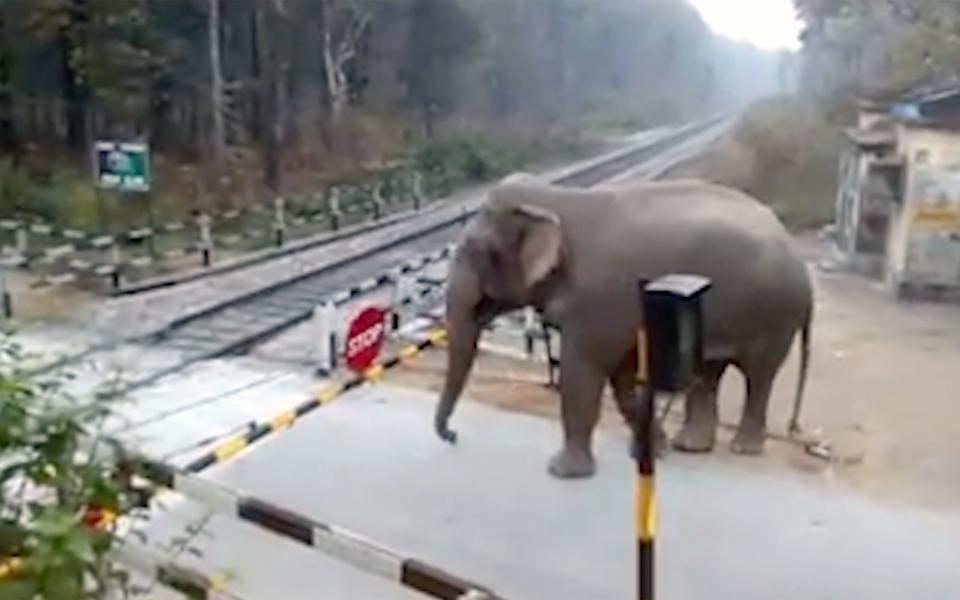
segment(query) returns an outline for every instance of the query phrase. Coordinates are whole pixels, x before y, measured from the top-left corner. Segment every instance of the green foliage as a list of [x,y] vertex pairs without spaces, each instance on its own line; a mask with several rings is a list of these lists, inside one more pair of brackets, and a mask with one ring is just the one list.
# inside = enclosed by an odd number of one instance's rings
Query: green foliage
[[0,580],[0,598],[32,600],[36,598],[55,600],[102,599],[122,584],[124,577],[106,559],[113,540],[109,533],[89,527],[83,520],[87,508],[93,506],[119,513],[129,509],[128,502],[108,469],[101,461],[100,454],[115,446],[97,431],[108,409],[101,401],[81,406],[60,394],[56,385],[30,383],[17,374],[16,365],[24,359],[22,353],[6,336],[0,342],[3,367],[0,377],[0,490],[0,562],[16,556],[23,562],[11,575]]
[[445,191],[457,184],[476,182],[492,179],[518,166],[524,157],[514,148],[500,146],[478,136],[461,135],[430,143],[419,150],[413,159],[416,167]]
[[[159,194],[177,200],[169,213],[183,215],[208,193],[210,204],[234,204],[238,188],[223,181],[242,181],[245,195],[256,196],[258,182],[287,193],[300,182],[323,179],[408,153],[429,138],[445,139],[456,122],[482,123],[485,138],[495,139],[520,125],[525,132],[536,130],[548,141],[558,127],[638,128],[689,119],[731,101],[729,89],[750,89],[744,78],[733,80],[723,64],[726,54],[686,0],[239,0],[218,2],[219,52],[210,47],[209,0],[3,0],[0,9],[0,148],[30,168],[28,181],[7,177],[16,192],[0,190],[5,207],[15,203],[48,219],[86,227],[96,214],[89,190],[67,172],[39,177],[32,169],[38,155],[58,164],[88,164],[89,142],[95,139],[146,140],[155,152],[155,164],[183,167],[188,177],[157,169]],[[456,155],[439,169],[469,178],[486,177],[514,161],[473,142],[452,148]],[[764,53],[740,48],[739,72],[766,72]],[[211,168],[212,149],[224,146],[226,155]],[[223,132],[213,133],[214,114],[223,115]],[[214,93],[213,73],[221,73],[222,93]],[[47,194],[36,191],[33,184],[53,187]],[[371,133],[363,123],[384,122]],[[403,132],[377,138],[379,131]]]
[[804,89],[841,114],[849,114],[848,107],[857,96],[896,94],[920,83],[957,76],[956,64],[960,59],[960,6],[954,0],[890,0],[880,3],[869,0],[795,0],[798,11],[806,26],[804,37]]
[[25,168],[15,168],[9,160],[0,158],[0,213],[5,215],[20,214],[64,227],[94,230],[99,224],[99,211],[96,193],[86,174],[79,173],[72,169],[55,167],[35,170],[29,173]]
[[407,55],[401,69],[402,76],[407,83],[407,91],[410,101],[420,112],[428,129],[430,129],[432,120],[449,114],[455,107],[456,65],[481,39],[481,33],[475,21],[456,3],[449,0],[412,0],[408,15],[411,23],[407,44]]

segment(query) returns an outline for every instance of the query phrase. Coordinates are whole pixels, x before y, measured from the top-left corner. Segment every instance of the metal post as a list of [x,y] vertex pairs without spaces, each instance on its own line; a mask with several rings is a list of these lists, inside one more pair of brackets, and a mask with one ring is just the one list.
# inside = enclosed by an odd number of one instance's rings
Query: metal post
[[638,589],[638,600],[654,600],[654,556],[656,524],[655,469],[655,391],[649,376],[646,336],[642,330],[638,337],[638,347],[640,371],[640,379],[643,383],[640,396],[639,417],[634,436],[634,446],[636,450],[636,482],[635,486]]
[[318,364],[317,373],[322,376],[329,376],[336,367],[337,358],[336,337],[334,329],[337,310],[333,301],[327,300],[314,310],[314,321],[317,327],[318,351]]
[[285,215],[285,202],[283,197],[279,196],[274,198],[274,222],[273,222],[275,237],[275,246],[280,247],[284,246],[286,228]]

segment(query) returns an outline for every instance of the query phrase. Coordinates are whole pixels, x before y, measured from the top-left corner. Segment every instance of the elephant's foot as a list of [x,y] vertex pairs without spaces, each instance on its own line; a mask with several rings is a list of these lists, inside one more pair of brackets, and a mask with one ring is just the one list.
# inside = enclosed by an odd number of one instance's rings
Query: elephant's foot
[[762,454],[765,443],[765,434],[763,430],[751,430],[739,429],[731,443],[731,449],[735,454],[744,455],[757,455]]
[[550,459],[548,467],[549,473],[555,477],[562,479],[571,479],[588,478],[594,475],[596,468],[595,461],[592,455],[588,450],[584,450],[569,448],[564,448]]
[[687,423],[674,438],[672,444],[675,449],[682,452],[693,453],[707,453],[712,451],[715,445],[716,433],[716,427],[712,424],[708,426],[703,424],[691,423]]

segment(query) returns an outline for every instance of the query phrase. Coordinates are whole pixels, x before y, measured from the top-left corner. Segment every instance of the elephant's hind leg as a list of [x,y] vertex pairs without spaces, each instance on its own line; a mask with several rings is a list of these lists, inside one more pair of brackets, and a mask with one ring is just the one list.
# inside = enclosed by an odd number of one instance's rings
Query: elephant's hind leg
[[685,418],[683,427],[673,440],[673,446],[678,450],[683,452],[700,453],[712,451],[715,444],[718,423],[717,392],[720,380],[727,366],[727,362],[708,362],[704,367],[702,376],[691,391],[687,395],[685,407]]
[[591,477],[595,471],[595,461],[592,451],[592,434],[599,418],[600,400],[604,379],[603,373],[592,363],[582,359],[574,350],[575,344],[564,344],[561,351],[560,387],[561,403],[561,417],[564,433],[564,446],[549,462],[549,472],[556,477],[565,479]]
[[760,349],[740,365],[746,379],[746,398],[740,424],[731,445],[731,449],[735,454],[750,455],[762,454],[765,443],[767,415],[771,391],[778,371],[789,352],[791,337],[787,336],[782,340],[778,340]]

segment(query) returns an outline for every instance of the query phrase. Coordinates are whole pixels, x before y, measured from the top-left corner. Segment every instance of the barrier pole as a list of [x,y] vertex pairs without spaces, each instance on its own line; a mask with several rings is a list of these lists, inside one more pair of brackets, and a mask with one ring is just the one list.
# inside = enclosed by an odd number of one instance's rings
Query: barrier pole
[[640,398],[639,422],[634,433],[636,472],[635,495],[637,552],[638,600],[654,600],[656,510],[655,481],[655,391],[649,376],[646,336],[642,329],[638,336],[638,359],[640,371],[640,379],[643,383]]

